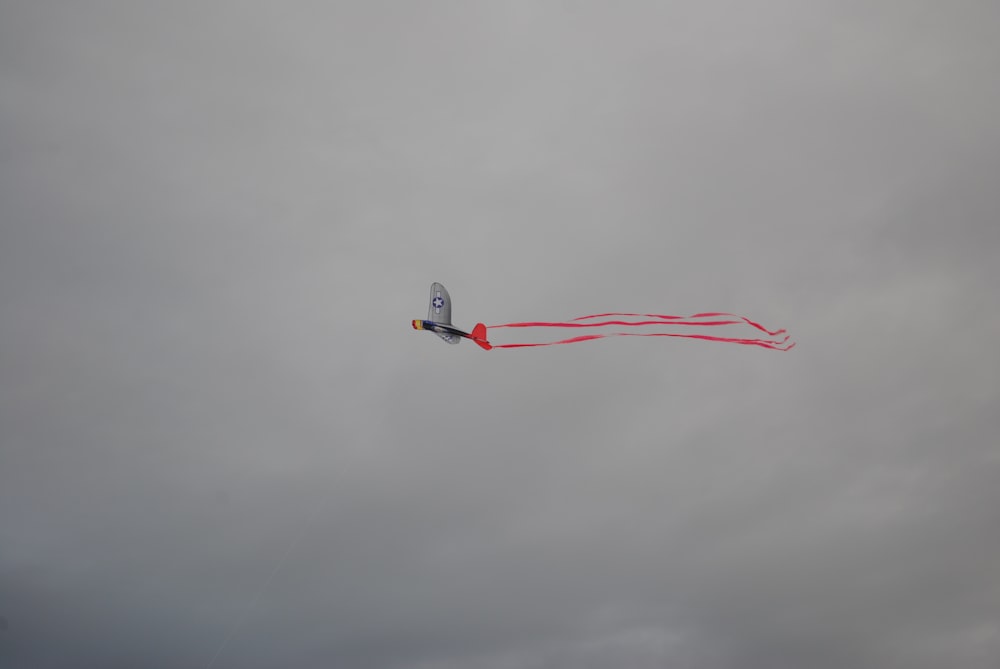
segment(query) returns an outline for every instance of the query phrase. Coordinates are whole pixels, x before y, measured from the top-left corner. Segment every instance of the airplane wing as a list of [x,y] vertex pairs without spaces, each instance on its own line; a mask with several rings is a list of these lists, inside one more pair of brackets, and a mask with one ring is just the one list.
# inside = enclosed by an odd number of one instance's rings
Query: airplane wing
[[[451,317],[452,311],[452,307],[450,295],[443,285],[435,282],[431,285],[429,307],[427,320],[444,325],[452,325]],[[461,338],[456,336],[444,333],[434,333],[450,344],[458,344]]]

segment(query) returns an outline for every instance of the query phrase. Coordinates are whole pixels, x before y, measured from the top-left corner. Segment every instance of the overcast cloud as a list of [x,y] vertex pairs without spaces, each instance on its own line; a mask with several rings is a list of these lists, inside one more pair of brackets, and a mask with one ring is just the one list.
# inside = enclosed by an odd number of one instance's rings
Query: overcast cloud
[[[968,0],[693,2],[67,2],[0,0],[0,664],[4,669],[119,668],[653,669],[993,669],[1000,665],[1000,238],[1000,3]],[[433,280],[451,289],[457,326],[619,311],[736,311],[793,333],[799,346],[788,353],[695,341],[621,338],[563,347],[485,353],[412,331]],[[521,335],[492,331],[495,343]]]

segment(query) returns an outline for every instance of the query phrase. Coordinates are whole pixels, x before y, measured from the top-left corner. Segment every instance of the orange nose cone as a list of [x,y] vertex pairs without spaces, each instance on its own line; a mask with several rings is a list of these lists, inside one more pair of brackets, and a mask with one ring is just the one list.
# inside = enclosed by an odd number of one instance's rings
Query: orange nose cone
[[413,329],[417,330],[422,329],[422,325],[420,321],[415,319],[411,322]]

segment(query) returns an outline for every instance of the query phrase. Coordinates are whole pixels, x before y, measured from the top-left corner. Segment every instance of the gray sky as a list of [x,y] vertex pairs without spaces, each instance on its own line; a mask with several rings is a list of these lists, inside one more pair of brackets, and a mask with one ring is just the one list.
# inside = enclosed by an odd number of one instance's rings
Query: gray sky
[[[1000,52],[995,1],[759,2],[0,2],[0,667],[206,667],[239,667],[435,669],[812,668],[994,669],[1000,662],[1000,262]],[[451,289],[457,325],[565,318],[602,311],[734,311],[792,331],[800,345],[788,354],[705,342],[627,338],[537,350],[484,352],[411,331],[408,319],[423,317],[430,281]]]

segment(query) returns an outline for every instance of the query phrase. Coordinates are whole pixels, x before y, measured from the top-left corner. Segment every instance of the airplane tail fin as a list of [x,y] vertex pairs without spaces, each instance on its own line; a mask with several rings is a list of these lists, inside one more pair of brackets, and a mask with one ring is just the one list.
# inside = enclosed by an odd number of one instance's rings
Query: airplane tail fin
[[478,345],[485,350],[491,350],[492,348],[491,344],[487,341],[487,327],[482,323],[478,323],[474,328],[471,334],[471,339]]

